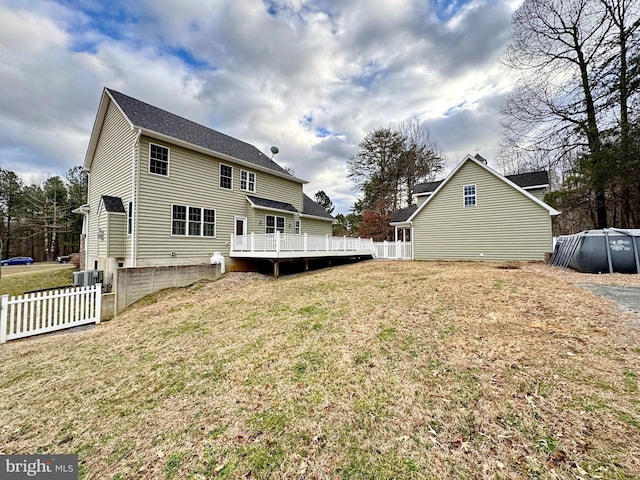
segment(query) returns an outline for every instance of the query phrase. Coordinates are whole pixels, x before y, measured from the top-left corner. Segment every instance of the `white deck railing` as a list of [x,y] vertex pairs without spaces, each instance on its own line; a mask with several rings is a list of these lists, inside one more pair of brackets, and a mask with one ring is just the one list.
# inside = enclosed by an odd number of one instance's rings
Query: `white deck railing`
[[72,288],[14,296],[4,295],[0,297],[0,343],[24,337],[46,333],[92,323],[100,323],[101,307],[101,283],[92,286]]
[[264,254],[299,253],[301,257],[305,253],[326,253],[328,257],[332,254],[341,254],[370,252],[374,254],[374,243],[372,239],[345,237],[317,236],[305,234],[296,235],[277,232],[272,234],[231,235],[231,256],[235,253],[259,253]]
[[382,242],[375,242],[374,247],[376,254],[376,258],[391,259],[412,259],[412,246],[411,242],[405,242],[401,241],[393,242],[386,241]]

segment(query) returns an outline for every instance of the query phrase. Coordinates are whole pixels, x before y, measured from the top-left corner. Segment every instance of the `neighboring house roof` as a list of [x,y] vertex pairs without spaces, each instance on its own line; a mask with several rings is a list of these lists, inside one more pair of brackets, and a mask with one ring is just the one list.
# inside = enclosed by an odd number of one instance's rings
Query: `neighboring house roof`
[[141,101],[111,89],[105,88],[100,107],[85,160],[85,169],[89,168],[97,142],[97,138],[106,110],[104,95],[112,99],[128,120],[133,129],[140,129],[145,135],[164,138],[184,143],[188,146],[201,148],[211,154],[230,158],[234,160],[247,163],[259,168],[301,183],[308,183],[292,175],[252,145],[187,119]]
[[450,180],[466,162],[472,162],[503,181],[548,211],[551,216],[559,215],[560,212],[556,210],[534,196],[512,180],[495,171],[483,162],[468,154],[440,184],[436,188],[431,194],[412,214],[405,219],[401,220],[396,220],[396,222],[405,222],[412,221],[423,208],[430,203],[437,194]]
[[320,205],[312,199],[305,194],[303,194],[303,209],[302,214],[307,216],[318,217],[324,219],[333,221],[334,217],[330,214]]
[[418,207],[414,205],[399,210],[394,213],[391,218],[390,223],[392,224],[397,223],[401,223],[407,221],[416,210]]
[[253,196],[247,194],[246,198],[251,204],[253,208],[260,208],[270,210],[274,210],[287,212],[298,213],[298,210],[294,206],[289,203],[271,200]]
[[103,195],[102,199],[106,212],[113,213],[126,213],[121,197],[115,197]]

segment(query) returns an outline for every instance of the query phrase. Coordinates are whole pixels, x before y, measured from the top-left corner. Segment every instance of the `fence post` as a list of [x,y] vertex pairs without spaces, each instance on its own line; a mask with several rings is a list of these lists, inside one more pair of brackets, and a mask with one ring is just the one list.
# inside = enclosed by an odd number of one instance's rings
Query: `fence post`
[[96,298],[95,302],[96,308],[96,324],[100,324],[101,319],[101,315],[102,293],[102,284],[98,283],[99,284],[95,284],[95,292]]
[[306,232],[305,231],[303,238],[304,252],[307,252],[308,246],[308,237]]
[[6,295],[2,295],[0,305],[0,344],[6,343],[7,331],[8,306],[9,295],[5,294]]
[[325,251],[329,252],[330,251],[329,244],[330,239],[329,235],[325,235]]
[[280,239],[281,241],[280,234],[281,236],[280,231],[276,231],[276,236],[275,238],[276,242],[275,248],[276,246],[276,253],[279,253],[280,251]]

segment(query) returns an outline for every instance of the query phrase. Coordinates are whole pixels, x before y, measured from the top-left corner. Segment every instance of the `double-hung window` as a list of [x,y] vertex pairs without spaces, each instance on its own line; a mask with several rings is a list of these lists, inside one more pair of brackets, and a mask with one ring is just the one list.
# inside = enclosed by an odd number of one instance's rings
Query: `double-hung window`
[[220,164],[220,181],[219,185],[221,189],[222,188],[231,190],[233,182],[233,171],[232,167],[224,164]]
[[201,208],[189,207],[189,231],[188,236],[201,236],[201,230],[202,212]]
[[177,205],[173,205],[172,210],[172,235],[186,235],[186,229],[187,207],[185,206]]
[[149,145],[149,173],[165,176],[168,176],[169,166],[169,148],[151,143]]
[[241,170],[240,186],[241,190],[252,192],[256,192],[256,177],[255,173],[243,170]]
[[472,184],[473,185],[463,185],[463,207],[473,207],[477,206],[477,202],[476,185]]
[[215,237],[215,221],[216,215],[215,210],[197,207],[178,205],[172,205],[172,235],[177,236],[211,237]]
[[299,220],[295,220],[295,234],[298,235],[301,233],[301,221]]
[[285,218],[277,216],[270,215],[266,215],[265,220],[265,233],[269,234],[279,232],[284,234],[285,226]]

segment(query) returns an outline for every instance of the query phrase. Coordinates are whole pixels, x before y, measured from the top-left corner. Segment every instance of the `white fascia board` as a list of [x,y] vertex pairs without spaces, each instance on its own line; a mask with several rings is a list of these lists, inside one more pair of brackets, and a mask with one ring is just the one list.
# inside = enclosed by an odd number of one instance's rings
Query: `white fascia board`
[[310,183],[306,180],[302,179],[287,174],[281,173],[265,167],[228,155],[193,144],[167,135],[140,127],[134,125],[134,128],[138,128],[143,131],[143,135],[161,140],[181,146],[187,149],[192,150],[230,162],[235,163],[248,168],[266,173],[302,184]]
[[519,187],[525,190],[536,189],[545,188],[549,187],[549,184],[542,184],[540,185],[536,185],[524,187]]
[[77,214],[88,215],[90,212],[90,208],[89,204],[84,204],[71,211],[71,213]]
[[430,196],[418,208],[409,218],[408,221],[411,222],[416,216],[436,195],[449,181],[467,161],[471,161],[503,181],[549,212],[549,216],[556,216],[560,214],[560,212],[554,209],[511,181],[506,178],[502,175],[476,159],[468,153],[464,158]]
[[390,222],[389,226],[402,226],[411,227],[413,222],[409,221],[403,221],[401,222]]
[[306,218],[318,220],[331,221],[329,222],[335,223],[336,221],[335,219],[331,218],[322,217],[309,214],[300,213],[300,218]]

